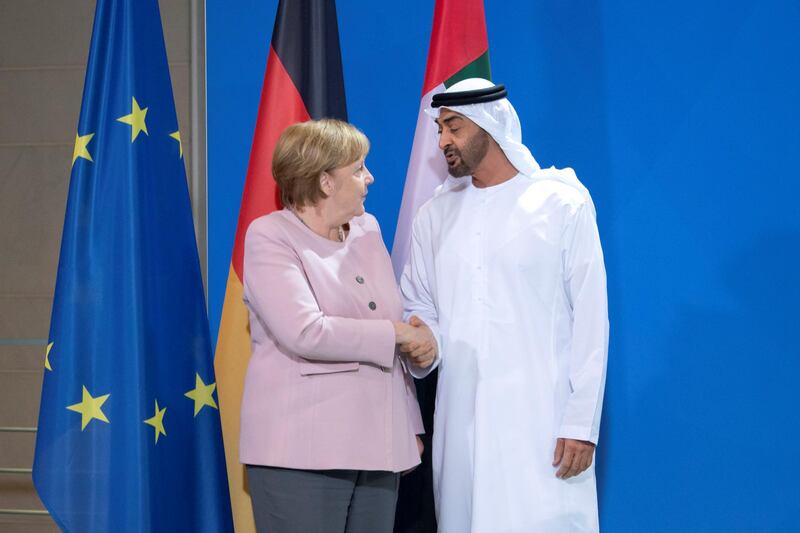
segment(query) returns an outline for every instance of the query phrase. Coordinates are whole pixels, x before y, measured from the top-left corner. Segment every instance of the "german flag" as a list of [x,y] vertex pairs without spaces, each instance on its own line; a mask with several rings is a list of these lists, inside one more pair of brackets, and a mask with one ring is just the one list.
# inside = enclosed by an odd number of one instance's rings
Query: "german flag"
[[239,464],[240,410],[244,377],[250,356],[250,338],[247,311],[243,302],[243,270],[244,240],[248,227],[254,219],[281,208],[277,188],[271,173],[272,153],[280,135],[289,125],[311,119],[328,118],[347,119],[338,27],[334,0],[281,0],[278,5],[241,206],[224,301],[215,356],[215,368],[235,529],[238,533],[255,531],[250,498],[245,485],[244,467]]

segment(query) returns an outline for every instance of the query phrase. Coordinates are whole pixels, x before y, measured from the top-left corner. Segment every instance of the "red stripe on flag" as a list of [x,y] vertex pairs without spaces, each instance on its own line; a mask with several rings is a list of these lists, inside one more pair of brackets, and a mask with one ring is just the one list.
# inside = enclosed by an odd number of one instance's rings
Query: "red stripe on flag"
[[253,220],[280,208],[279,195],[271,170],[272,154],[279,137],[285,128],[292,124],[309,120],[309,114],[297,89],[274,49],[270,47],[262,93],[240,211],[232,258],[232,265],[240,281],[243,281],[243,267],[244,241],[247,230]]
[[436,2],[425,80],[422,95],[426,94],[483,54],[488,50],[488,39],[485,21],[483,0],[440,0]]

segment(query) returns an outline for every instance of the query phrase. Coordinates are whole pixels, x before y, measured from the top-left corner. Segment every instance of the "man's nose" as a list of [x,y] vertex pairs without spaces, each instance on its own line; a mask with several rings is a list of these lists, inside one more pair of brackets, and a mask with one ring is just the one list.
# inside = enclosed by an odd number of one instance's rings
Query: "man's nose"
[[444,150],[447,146],[449,146],[451,142],[450,137],[446,132],[442,132],[439,137],[439,146],[440,150]]

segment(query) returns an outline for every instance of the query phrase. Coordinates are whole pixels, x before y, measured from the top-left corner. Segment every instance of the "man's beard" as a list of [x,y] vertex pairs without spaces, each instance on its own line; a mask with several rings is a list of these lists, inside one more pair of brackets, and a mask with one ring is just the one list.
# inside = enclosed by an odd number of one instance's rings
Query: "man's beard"
[[465,144],[463,152],[454,147],[450,147],[444,151],[445,156],[452,154],[457,156],[458,160],[457,164],[453,165],[448,164],[448,170],[451,176],[456,177],[461,177],[473,174],[475,169],[480,163],[486,155],[489,145],[489,136],[485,131],[480,130]]

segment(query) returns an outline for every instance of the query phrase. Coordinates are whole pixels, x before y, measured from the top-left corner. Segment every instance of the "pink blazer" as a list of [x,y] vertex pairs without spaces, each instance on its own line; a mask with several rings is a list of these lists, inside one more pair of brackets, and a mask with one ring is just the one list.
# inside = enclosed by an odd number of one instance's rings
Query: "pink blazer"
[[396,353],[392,320],[401,320],[403,307],[377,221],[369,213],[352,220],[345,243],[331,241],[312,232],[293,213],[285,209],[254,220],[246,233],[244,263],[244,300],[248,308],[253,351],[246,374],[241,415],[240,458],[241,463],[303,469],[343,469],[403,471],[420,463],[415,435],[424,432],[413,381]]

